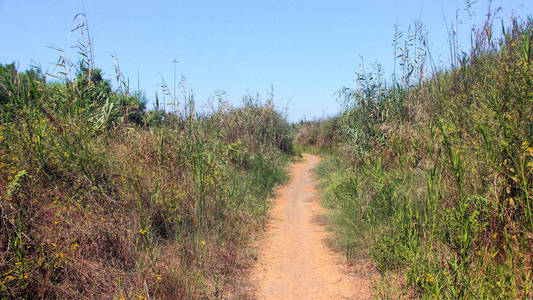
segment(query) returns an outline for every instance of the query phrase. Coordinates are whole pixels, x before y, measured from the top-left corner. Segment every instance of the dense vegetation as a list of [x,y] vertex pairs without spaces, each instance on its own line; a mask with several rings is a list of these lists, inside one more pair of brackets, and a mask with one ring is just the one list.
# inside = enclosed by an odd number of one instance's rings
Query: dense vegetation
[[267,199],[275,185],[286,177],[283,167],[292,150],[288,123],[269,101],[265,104],[246,96],[241,107],[231,107],[222,101],[211,113],[195,113],[193,96],[185,91],[180,108],[174,113],[163,112],[157,101],[153,110],[147,111],[142,92],[131,93],[118,73],[116,89],[102,77],[101,71],[93,67],[90,50],[87,43],[79,45],[82,62],[72,65],[63,57],[57,65],[65,70],[51,82],[37,69],[19,73],[12,64],[0,67],[0,298],[150,298],[200,298],[221,296],[249,236],[267,211]]
[[323,183],[325,204],[333,208],[338,232],[349,256],[367,253],[382,274],[376,285],[376,293],[383,298],[414,296],[424,298],[516,299],[533,297],[533,222],[531,209],[533,205],[533,67],[533,19],[521,23],[515,20],[510,28],[503,27],[501,39],[496,38],[490,14],[487,23],[473,31],[471,53],[458,52],[455,35],[451,34],[452,66],[443,71],[434,67],[421,26],[417,25],[413,31],[397,35],[395,52],[401,68],[392,81],[393,85],[387,85],[378,66],[375,71],[363,71],[357,75],[357,88],[339,91],[347,106],[344,112],[332,119],[304,124],[296,139],[300,144],[321,147],[329,152],[318,170]]
[[453,32],[450,36],[451,66],[443,70],[434,66],[420,23],[410,32],[396,34],[394,52],[400,68],[388,84],[379,66],[357,73],[356,87],[338,92],[346,107],[338,117],[289,125],[268,99],[265,103],[246,95],[240,107],[232,107],[222,100],[208,113],[197,113],[192,94],[185,90],[179,100],[164,87],[164,93],[173,100],[172,113],[161,108],[157,97],[153,109],[147,110],[145,97],[140,91],[132,92],[117,67],[115,87],[94,65],[89,39],[83,22],[76,28],[86,40],[78,45],[80,63],[72,64],[63,54],[57,64],[62,70],[53,80],[35,68],[20,73],[14,65],[0,65],[0,298],[222,298],[250,235],[265,217],[272,188],[287,177],[282,168],[294,151],[290,134],[297,129],[296,145],[325,154],[318,172],[322,181],[324,203],[333,209],[336,228],[349,260],[368,255],[382,276],[375,286],[377,296],[384,298],[414,297],[427,298],[532,298],[533,282],[533,68],[533,20],[515,21],[496,39],[490,13],[486,22],[473,32],[471,53],[460,52]]

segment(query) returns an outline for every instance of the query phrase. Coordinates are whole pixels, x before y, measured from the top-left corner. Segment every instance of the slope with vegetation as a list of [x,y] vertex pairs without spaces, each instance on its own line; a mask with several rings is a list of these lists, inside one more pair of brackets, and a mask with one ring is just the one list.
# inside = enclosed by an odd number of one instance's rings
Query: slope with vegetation
[[[375,285],[377,295],[384,298],[415,297],[428,298],[481,298],[524,299],[533,297],[533,217],[533,67],[533,19],[522,22],[514,20],[509,29],[502,26],[502,38],[495,38],[491,15],[488,19],[472,36],[472,52],[459,54],[455,41],[457,37],[451,35],[452,66],[447,70],[437,70],[432,63],[421,26],[415,26],[416,31],[397,36],[395,52],[401,66],[392,86],[386,84],[380,69],[360,72],[357,77],[358,88],[341,90],[347,108],[338,116],[327,121],[306,123],[295,141],[303,145],[316,145],[330,153],[318,169],[324,190],[324,203],[333,208],[337,232],[350,258],[367,253],[383,276]],[[431,69],[428,79],[426,61]]]
[[[37,69],[19,73],[13,65],[0,66],[0,298],[150,298],[195,298],[216,297],[222,294],[250,234],[264,217],[272,188],[286,177],[283,167],[292,150],[288,122],[269,102],[265,104],[248,97],[239,108],[222,103],[208,115],[195,113],[192,95],[185,93],[180,113],[165,113],[156,102],[154,110],[147,111],[142,93],[131,93],[123,83],[114,88],[93,65],[90,47],[80,44],[81,62],[74,66],[63,58],[57,64],[65,70],[60,78],[50,81]],[[75,70],[75,76],[70,76],[70,69]],[[117,82],[124,83],[118,73]]]

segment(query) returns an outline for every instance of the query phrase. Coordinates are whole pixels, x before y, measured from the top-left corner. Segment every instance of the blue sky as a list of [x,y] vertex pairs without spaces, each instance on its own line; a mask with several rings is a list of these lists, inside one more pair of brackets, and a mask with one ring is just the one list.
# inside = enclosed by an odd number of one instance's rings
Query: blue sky
[[[268,1],[215,1],[128,1],[72,0],[64,1],[0,0],[0,37],[2,41],[0,63],[16,62],[20,69],[25,69],[33,62],[39,63],[45,71],[54,72],[58,53],[46,46],[54,46],[67,49],[76,42],[77,35],[71,33],[74,14],[83,11],[87,13],[94,44],[96,65],[104,70],[105,78],[113,78],[113,60],[109,54],[117,54],[122,71],[136,88],[138,72],[141,89],[151,101],[154,97],[154,92],[159,89],[162,74],[170,85],[173,80],[173,58],[178,59],[177,74],[187,77],[187,88],[194,90],[195,98],[202,103],[216,90],[226,90],[226,99],[237,105],[245,93],[266,95],[269,88],[273,85],[277,106],[285,108],[290,120],[311,119],[334,114],[340,110],[334,94],[342,86],[353,86],[354,75],[363,57],[366,64],[379,61],[389,75],[392,69],[392,42],[395,24],[404,30],[417,19],[422,20],[428,30],[433,56],[445,63],[447,59],[447,33],[444,21],[450,22],[458,9],[464,9],[464,0],[437,1],[407,0],[345,1]],[[510,15],[527,16],[533,14],[533,1],[511,0],[494,0],[493,7],[503,7],[502,17],[506,22]],[[487,0],[478,0],[473,9],[477,21],[486,13]],[[468,23],[467,15],[460,10],[461,19]]]

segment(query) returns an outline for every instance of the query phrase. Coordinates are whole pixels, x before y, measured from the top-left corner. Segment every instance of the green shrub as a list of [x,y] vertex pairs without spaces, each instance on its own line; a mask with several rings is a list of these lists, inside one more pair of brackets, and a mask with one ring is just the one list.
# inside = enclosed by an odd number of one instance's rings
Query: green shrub
[[[334,208],[339,235],[347,248],[357,245],[354,249],[368,253],[384,276],[385,285],[399,286],[386,280],[397,280],[389,275],[394,272],[403,274],[408,288],[422,298],[530,298],[533,284],[531,272],[533,225],[531,216],[533,184],[533,78],[531,42],[533,35],[532,19],[521,24],[515,20],[499,41],[487,34],[493,30],[490,20],[478,33],[472,53],[456,59],[452,69],[433,73],[430,78],[403,77],[400,83],[389,86],[384,84],[379,66],[375,72],[358,74],[356,89],[342,89],[341,94],[346,100],[346,110],[334,119],[341,124],[340,134],[345,140],[331,159],[326,159],[318,170],[324,186],[324,201]],[[424,70],[424,58],[402,57],[402,65],[410,70]],[[413,48],[423,42],[423,38],[411,40]]]
[[251,98],[240,107],[223,106],[206,115],[198,115],[193,108],[192,95],[187,95],[189,114],[185,116],[162,111],[157,104],[154,111],[146,112],[144,96],[140,93],[131,93],[123,86],[114,90],[98,69],[92,68],[87,53],[77,66],[73,80],[66,71],[60,80],[48,83],[38,70],[19,73],[12,65],[0,66],[0,250],[2,256],[0,267],[0,298],[101,298],[118,297],[197,298],[220,297],[236,265],[237,256],[246,246],[250,232],[260,225],[267,212],[267,200],[274,186],[287,178],[283,167],[292,151],[289,123],[273,106]]

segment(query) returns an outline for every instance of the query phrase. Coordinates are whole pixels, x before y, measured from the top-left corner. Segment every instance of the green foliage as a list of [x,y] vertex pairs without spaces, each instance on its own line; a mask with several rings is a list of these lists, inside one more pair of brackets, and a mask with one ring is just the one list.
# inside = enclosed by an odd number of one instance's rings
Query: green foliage
[[248,241],[249,234],[265,217],[272,188],[286,178],[283,167],[292,151],[290,127],[283,116],[269,103],[265,104],[248,97],[241,107],[221,106],[205,116],[194,112],[193,95],[187,95],[189,103],[187,116],[164,112],[157,105],[155,110],[147,112],[143,93],[131,93],[123,86],[115,90],[98,69],[91,67],[86,53],[71,80],[66,70],[61,78],[47,83],[37,70],[18,73],[13,65],[0,66],[0,251],[0,298],[69,298],[148,297],[197,298],[220,297],[224,291],[224,286],[235,267],[235,260]]
[[[341,90],[347,109],[337,118],[342,125],[340,134],[345,140],[332,158],[326,160],[318,170],[325,190],[324,201],[335,209],[339,236],[350,253],[367,252],[383,275],[382,285],[399,286],[390,281],[397,279],[391,273],[403,273],[407,289],[421,298],[515,298],[530,298],[533,284],[531,273],[533,225],[531,216],[533,173],[533,70],[530,63],[533,58],[530,44],[533,30],[532,20],[520,24],[516,20],[498,42],[486,32],[492,32],[490,21],[479,31],[471,55],[464,54],[449,71],[436,72],[428,79],[411,78],[391,87],[385,85],[379,70],[357,75],[358,88]],[[404,60],[404,66],[410,66],[402,74],[424,69],[414,60]],[[391,289],[382,286],[381,294]],[[394,291],[394,295],[411,293]]]
[[344,135],[341,129],[341,119],[337,117],[316,121],[302,121],[294,127],[297,132],[294,141],[297,145],[302,146],[309,149],[314,147],[323,148],[332,148],[341,142]]

